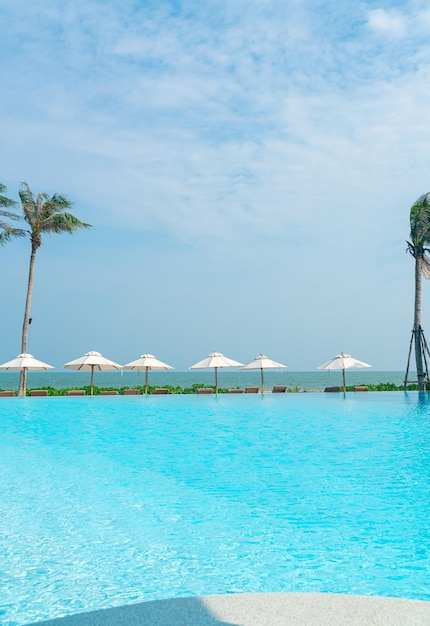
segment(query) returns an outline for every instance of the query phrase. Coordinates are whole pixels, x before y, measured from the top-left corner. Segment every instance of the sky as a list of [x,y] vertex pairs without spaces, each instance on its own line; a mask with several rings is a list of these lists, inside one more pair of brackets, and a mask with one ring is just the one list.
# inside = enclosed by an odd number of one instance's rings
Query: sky
[[[406,252],[410,207],[421,194],[430,192],[430,9],[425,1],[282,0],[147,0],[86,0],[85,4],[67,0],[3,0],[0,5],[1,153],[0,182],[7,185],[9,197],[18,198],[19,183],[26,181],[34,192],[63,193],[73,202],[73,214],[93,227],[70,235],[46,235],[37,256],[28,351],[59,369],[66,362],[94,349],[121,365],[149,352],[182,371],[214,350],[245,364],[261,352],[297,371],[310,370],[344,350],[378,370],[405,370],[413,321],[414,261]],[[14,358],[20,351],[30,247],[28,240],[17,240],[1,248],[2,288],[0,362]],[[423,282],[423,329],[430,318],[430,285]]]

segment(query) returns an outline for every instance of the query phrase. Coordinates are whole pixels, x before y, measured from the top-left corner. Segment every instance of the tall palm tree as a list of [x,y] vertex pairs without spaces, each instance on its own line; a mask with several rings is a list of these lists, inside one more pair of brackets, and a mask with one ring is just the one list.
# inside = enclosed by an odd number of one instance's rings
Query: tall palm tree
[[[81,227],[87,228],[91,225],[82,222],[68,211],[72,206],[71,201],[64,196],[55,193],[52,197],[45,193],[34,194],[28,184],[24,182],[21,186],[19,194],[22,210],[22,217],[29,227],[26,233],[31,242],[31,250],[25,311],[22,332],[22,339],[21,352],[25,353],[27,349],[28,334],[31,306],[34,278],[34,269],[36,253],[42,244],[42,235],[46,233],[60,234],[65,232],[72,234]],[[26,372],[21,371],[19,390],[19,395],[24,397],[26,388]]]
[[[424,369],[424,361],[426,364],[426,357],[425,353],[428,349],[423,333],[421,325],[422,287],[422,273],[426,279],[430,278],[430,248],[426,247],[430,244],[430,192],[420,196],[412,206],[410,210],[410,239],[412,240],[407,242],[408,250],[415,259],[415,294],[414,317],[414,324],[412,332],[411,345],[413,339],[415,350],[415,355],[418,383],[420,391],[425,390],[426,376],[428,373]],[[405,385],[406,385],[407,374],[406,372]]]
[[[17,205],[17,202],[1,194],[7,191],[6,186],[0,183],[0,218],[7,218],[10,220],[15,220],[19,219],[19,215],[4,209],[12,208]],[[3,245],[9,241],[13,237],[18,237],[25,236],[25,232],[21,229],[12,227],[9,222],[5,222],[1,219],[0,220],[0,245]]]

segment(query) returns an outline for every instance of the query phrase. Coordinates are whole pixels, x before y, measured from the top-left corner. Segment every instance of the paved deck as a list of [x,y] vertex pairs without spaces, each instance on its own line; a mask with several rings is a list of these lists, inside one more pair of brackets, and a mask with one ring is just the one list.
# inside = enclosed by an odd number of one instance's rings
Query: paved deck
[[364,596],[310,593],[261,593],[196,597],[154,601],[80,614],[42,622],[37,622],[38,626],[430,626],[430,602]]

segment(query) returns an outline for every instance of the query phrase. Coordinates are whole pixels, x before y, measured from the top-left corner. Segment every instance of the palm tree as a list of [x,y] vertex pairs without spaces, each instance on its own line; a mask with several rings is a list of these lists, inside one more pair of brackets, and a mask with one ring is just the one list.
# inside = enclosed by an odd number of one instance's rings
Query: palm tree
[[[421,391],[425,390],[426,377],[428,381],[428,371],[426,357],[428,350],[421,325],[422,287],[422,273],[428,279],[430,276],[430,249],[427,247],[430,243],[430,193],[426,193],[419,197],[410,210],[410,235],[411,241],[407,242],[408,250],[415,259],[415,292],[414,323],[409,354],[410,359],[412,344],[414,342],[416,366],[419,390]],[[405,379],[405,387],[406,385],[409,366],[409,359]],[[424,363],[427,368],[424,370]]]
[[[34,278],[34,267],[36,254],[42,243],[42,234],[47,233],[59,234],[64,232],[72,234],[81,227],[87,228],[91,225],[82,222],[68,211],[72,206],[71,201],[64,196],[55,193],[52,197],[45,193],[40,193],[35,196],[27,183],[23,182],[19,194],[24,221],[29,225],[29,229],[25,232],[31,241],[31,250],[25,311],[22,332],[22,339],[21,352],[26,353]],[[19,396],[24,396],[26,389],[26,373],[21,371],[19,390]]]
[[[10,220],[15,220],[19,219],[19,215],[4,209],[16,207],[17,202],[2,195],[7,190],[6,186],[0,183],[0,214],[0,218],[7,218]],[[25,236],[25,231],[11,226],[11,224],[0,219],[0,245],[3,245],[9,241],[13,237]]]

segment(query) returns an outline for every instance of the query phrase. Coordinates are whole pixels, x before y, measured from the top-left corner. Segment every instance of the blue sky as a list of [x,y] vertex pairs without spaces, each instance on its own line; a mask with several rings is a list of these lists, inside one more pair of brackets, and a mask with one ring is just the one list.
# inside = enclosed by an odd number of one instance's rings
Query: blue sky
[[[27,181],[35,192],[64,193],[74,202],[74,214],[94,227],[73,236],[46,236],[38,257],[28,351],[57,367],[93,348],[122,364],[148,351],[181,371],[215,349],[243,363],[262,352],[296,370],[310,370],[343,350],[381,370],[401,370],[405,367],[413,317],[413,260],[405,252],[409,229],[409,208],[417,197],[430,190],[429,170],[430,122],[430,10],[425,2],[381,2],[253,0],[178,2],[40,0],[32,5],[21,0],[3,0],[0,11],[3,30],[0,42],[2,95],[0,109],[2,154],[0,180],[9,187],[9,195],[16,198],[20,181]],[[1,362],[19,353],[28,261],[28,241],[17,241],[1,249],[3,288]],[[429,284],[423,284],[423,328],[429,318]]]

